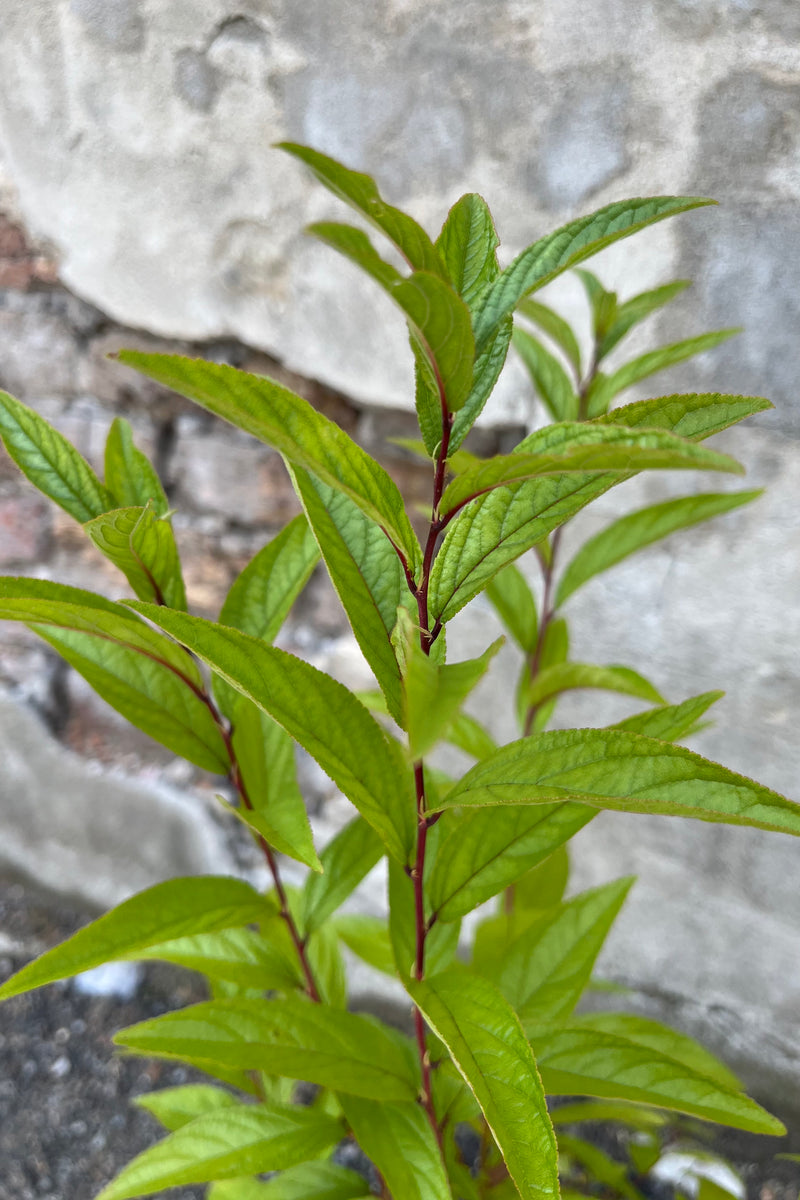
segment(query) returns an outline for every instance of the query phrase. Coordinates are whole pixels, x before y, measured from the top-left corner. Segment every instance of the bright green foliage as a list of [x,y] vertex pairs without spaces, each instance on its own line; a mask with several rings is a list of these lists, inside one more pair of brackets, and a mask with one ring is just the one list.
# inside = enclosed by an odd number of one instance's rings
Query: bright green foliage
[[74,975],[115,959],[133,957],[160,943],[186,935],[241,927],[268,917],[270,909],[265,899],[242,881],[219,877],[197,877],[171,880],[157,885],[127,900],[21,970],[0,988],[0,1000]]
[[297,999],[261,1003],[257,1008],[245,1000],[212,1001],[191,1006],[142,1023],[120,1032],[115,1039],[118,1043],[141,1054],[155,1057],[178,1058],[200,1065],[206,1062],[229,1068],[254,1069],[303,1080],[373,1099],[414,1100],[418,1087],[413,1060],[385,1027],[368,1017],[317,1007]]
[[79,452],[53,427],[35,412],[6,393],[0,390],[0,433],[7,452],[34,485],[78,521],[83,522],[100,515],[114,506],[112,498]]
[[105,447],[105,484],[120,507],[145,507],[150,502],[158,516],[165,516],[169,509],[169,503],[159,476],[145,454],[135,446],[130,425],[125,419],[117,417],[111,424]]
[[489,981],[459,969],[408,985],[411,992],[434,1032],[443,1040],[458,1070],[474,1093],[521,1196],[558,1196],[555,1140],[537,1067],[515,1013]]
[[112,510],[87,522],[84,529],[100,551],[123,572],[136,595],[141,599],[167,605],[177,609],[186,609],[186,599],[174,535],[168,519],[158,516],[148,500],[146,506]]
[[[303,510],[243,567],[214,622],[190,614],[165,488],[123,419],[113,420],[105,448],[105,483],[64,437],[27,406],[0,392],[0,438],[29,481],[83,525],[88,538],[119,568],[135,598],[116,603],[88,591],[38,579],[0,579],[0,618],[26,623],[133,724],[194,765],[222,777],[220,800],[254,838],[272,882],[264,893],[235,878],[189,878],[162,883],[128,900],[21,970],[0,988],[1,1000],[117,959],[167,962],[203,976],[209,999],[125,1029],[115,1039],[127,1052],[188,1064],[209,1079],[137,1098],[168,1134],[132,1162],[94,1200],[122,1200],[204,1183],[208,1200],[367,1200],[375,1186],[332,1159],[338,1144],[353,1140],[373,1164],[383,1200],[556,1200],[593,1195],[642,1200],[637,1179],[657,1162],[672,1112],[775,1136],[783,1125],[748,1098],[731,1070],[686,1035],[625,1011],[581,1012],[586,992],[601,992],[604,1006],[626,989],[591,972],[633,882],[622,878],[576,894],[569,887],[569,842],[601,809],[688,817],[800,835],[800,806],[676,743],[700,730],[720,691],[671,703],[634,667],[571,660],[565,604],[578,589],[639,550],[755,500],[758,491],[693,492],[620,516],[564,558],[562,528],[601,495],[646,469],[742,471],[703,440],[772,405],[762,398],[715,393],[668,395],[607,409],[630,385],[723,342],[732,331],[703,334],[623,360],[618,349],[629,331],[682,293],[681,280],[623,299],[583,268],[589,339],[532,292],[620,238],[710,201],[677,197],[617,201],[537,240],[503,269],[493,218],[483,197],[467,193],[454,204],[435,240],[412,217],[383,201],[374,180],[306,146],[282,147],[392,245],[391,260],[356,226],[326,221],[308,230],[393,299],[408,327],[420,437],[398,439],[432,471],[429,501],[410,514],[391,476],[338,426],[277,381],[201,360],[123,350],[118,359],[263,441],[282,457]],[[328,572],[376,685],[357,695],[315,666],[272,645],[318,563]],[[485,460],[463,444],[503,370],[512,335],[534,390],[552,420],[503,454]],[[298,780],[295,746],[313,757],[356,810],[318,854]],[[349,1006],[347,955],[405,989],[413,1011],[412,1036]],[[451,618],[482,592],[510,638],[497,664],[492,633],[454,662]],[[508,710],[518,718],[520,739],[497,745],[495,713],[480,712],[478,685],[488,670],[503,670]],[[560,697],[578,687],[597,691],[595,729],[547,731]],[[627,1163],[617,1163],[581,1135],[581,1127],[607,1119],[635,1130]],[[359,886],[373,870],[387,883],[387,916],[360,911]],[[603,693],[610,690],[642,710],[607,725]],[[297,888],[284,884],[282,855],[309,869]],[[463,1156],[465,1124],[480,1138],[478,1158]],[[708,1180],[700,1180],[697,1200],[723,1200]],[[434,756],[448,742],[447,770]]]
[[343,1131],[341,1122],[313,1111],[295,1107],[283,1109],[260,1106],[256,1108],[233,1107],[207,1113],[184,1125],[161,1142],[140,1154],[98,1195],[97,1200],[122,1200],[156,1193],[166,1188],[186,1184],[233,1178],[244,1173],[254,1173],[291,1167],[323,1153],[341,1138]]

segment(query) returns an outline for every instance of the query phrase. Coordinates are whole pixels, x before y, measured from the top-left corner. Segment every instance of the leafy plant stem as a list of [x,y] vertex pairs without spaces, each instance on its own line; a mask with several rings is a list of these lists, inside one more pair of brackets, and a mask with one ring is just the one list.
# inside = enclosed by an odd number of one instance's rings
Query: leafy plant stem
[[[257,834],[257,841],[263,853],[274,884],[279,903],[279,913],[285,923],[296,950],[305,981],[305,991],[312,1001],[319,1003],[321,998],[308,958],[305,939],[301,935],[290,909],[275,853],[263,835]],[[233,742],[233,730],[222,717],[207,690],[203,689],[200,695],[218,726],[230,761],[230,779],[246,809],[252,812],[254,807],[243,779]]]
[[[546,562],[542,560],[544,588],[542,606],[542,615],[534,648],[530,656],[528,669],[531,682],[535,679],[540,667],[547,630],[555,614],[552,598],[556,558],[563,526],[560,526],[553,535],[549,558]],[[530,736],[539,705],[533,704],[527,708],[524,725],[524,736]]]

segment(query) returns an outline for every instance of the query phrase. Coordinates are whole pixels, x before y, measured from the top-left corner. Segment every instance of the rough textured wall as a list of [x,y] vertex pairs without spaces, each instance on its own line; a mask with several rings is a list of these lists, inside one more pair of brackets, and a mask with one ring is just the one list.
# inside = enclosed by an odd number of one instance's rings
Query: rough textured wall
[[[693,290],[636,338],[639,347],[720,325],[745,324],[745,335],[666,378],[663,389],[710,388],[768,394],[778,410],[727,440],[771,493],[761,503],[649,553],[593,585],[572,604],[577,657],[642,665],[670,698],[721,685],[732,694],[699,749],[799,796],[800,617],[798,330],[800,303],[800,13],[795,0],[452,0],[297,3],[293,0],[4,0],[0,36],[0,207],[21,219],[0,224],[0,384],[39,407],[97,463],[110,416],[127,414],[168,476],[195,609],[212,613],[243,558],[294,509],[275,456],[104,360],[119,344],[178,345],[259,369],[299,371],[293,382],[370,447],[387,455],[371,405],[407,406],[411,371],[401,323],[387,301],[327,250],[301,237],[302,224],[342,210],[291,161],[268,147],[278,137],[303,139],[377,175],[388,197],[407,205],[433,229],[460,191],[480,190],[494,209],[506,259],[543,230],[616,198],[650,192],[710,193],[722,207],[687,215],[614,247],[597,264],[605,282],[627,294],[679,275],[695,279]],[[771,835],[612,818],[597,820],[578,849],[578,877],[590,883],[630,869],[643,875],[604,966],[639,987],[637,1004],[709,1030],[770,1092],[776,1075],[791,1079],[800,1050],[796,1027],[800,909],[796,887],[797,846]],[[107,713],[23,631],[1,634],[2,681],[39,705],[63,740],[86,756],[108,761],[120,737],[126,766],[148,779],[214,788],[179,772]],[[86,584],[99,566],[77,531],[33,496],[7,464],[0,468],[0,568]],[[316,579],[286,643],[352,678],[359,675],[341,617],[322,578]],[[512,365],[483,446],[491,451],[532,415],[530,391]],[[616,492],[581,527],[593,531],[638,494],[652,500],[687,486],[675,477]],[[511,733],[502,700],[514,655],[507,649],[481,702],[500,732]],[[493,617],[480,603],[457,624],[460,647],[483,649]],[[315,804],[339,819],[323,779],[304,761],[305,782]],[[580,697],[562,707],[562,723],[596,720],[596,699]],[[579,289],[568,279],[552,289],[553,300],[572,316],[582,313]],[[424,485],[414,466],[394,457],[410,497]],[[78,887],[83,868],[78,854],[63,886]],[[129,881],[157,870],[144,852]],[[402,414],[392,413],[389,432],[407,432]]]

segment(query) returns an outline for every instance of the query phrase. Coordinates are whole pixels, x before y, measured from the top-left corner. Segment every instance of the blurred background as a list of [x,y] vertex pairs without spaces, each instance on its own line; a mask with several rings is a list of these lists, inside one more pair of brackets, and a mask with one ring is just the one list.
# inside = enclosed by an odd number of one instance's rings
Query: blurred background
[[[694,286],[626,342],[623,356],[710,329],[742,324],[742,335],[625,398],[692,389],[769,396],[776,409],[715,440],[748,466],[748,485],[769,487],[758,503],[673,538],[602,576],[568,603],[576,660],[635,665],[672,701],[718,687],[729,693],[694,744],[705,754],[800,799],[800,397],[800,7],[795,0],[380,0],[3,0],[0,4],[0,385],[46,415],[99,469],[107,427],[123,414],[167,481],[193,611],[213,617],[238,569],[298,508],[279,456],[106,358],[120,346],[188,352],[275,375],[306,396],[391,468],[410,502],[427,498],[429,473],[385,437],[412,434],[412,364],[402,321],[378,289],[301,231],[310,220],[353,218],[272,142],[303,141],[375,175],[383,192],[435,232],[462,191],[480,191],[494,211],[504,263],[543,232],[618,198],[653,193],[707,194],[721,202],[625,240],[588,265],[622,298],[679,277]],[[198,871],[242,871],[257,879],[258,865],[213,809],[218,785],[128,727],[23,627],[0,628],[0,916],[0,953],[11,967],[91,913],[160,878]],[[800,899],[797,844],[773,834],[607,814],[576,843],[574,888],[632,872],[640,877],[601,963],[602,973],[632,988],[626,1004],[698,1034],[799,1130]],[[112,1095],[153,1085],[125,1064],[64,1144],[64,1111],[75,1111],[74,1081],[93,1059],[82,1038],[125,1022],[114,993],[163,1006],[162,983],[137,974],[87,982],[100,999],[65,990],[20,1005],[0,1043],[7,1073],[0,1083],[0,1198],[80,1197],[110,1174],[113,1145],[148,1135],[120,1102],[113,1129],[105,1118]],[[120,580],[66,516],[38,496],[4,455],[0,461],[0,569],[121,594]],[[281,643],[359,687],[369,682],[334,593],[318,571],[292,617]],[[542,417],[523,367],[510,359],[498,394],[482,418],[474,447],[483,454],[507,450]],[[568,533],[576,542],[634,506],[721,482],[673,476],[634,481],[602,498]],[[507,646],[472,708],[503,738],[515,734],[509,697],[518,662]],[[298,769],[321,840],[346,819],[346,807],[314,764],[301,757]],[[458,657],[484,649],[500,626],[480,599],[455,622],[450,645]],[[631,704],[593,694],[563,700],[556,724],[603,724],[631,712]],[[588,309],[578,280],[565,277],[542,295],[588,335]],[[51,1105],[50,1133],[24,1117]],[[380,907],[379,880],[358,901]]]

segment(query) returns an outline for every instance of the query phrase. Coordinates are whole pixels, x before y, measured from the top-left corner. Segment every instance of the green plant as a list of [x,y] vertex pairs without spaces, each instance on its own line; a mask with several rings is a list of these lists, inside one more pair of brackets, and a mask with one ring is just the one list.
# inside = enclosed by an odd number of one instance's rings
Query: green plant
[[[692,496],[631,514],[588,542],[558,576],[561,527],[593,499],[645,468],[741,471],[737,462],[702,445],[706,438],[771,405],[758,398],[714,394],[669,396],[606,410],[621,389],[728,336],[719,332],[663,349],[603,375],[601,362],[632,326],[680,291],[676,283],[621,303],[583,271],[593,313],[593,351],[585,373],[574,332],[557,314],[529,297],[545,283],[621,237],[708,201],[671,197],[615,203],[536,242],[501,271],[493,220],[479,195],[455,203],[435,244],[411,217],[382,201],[372,181],[307,148],[285,147],[392,242],[410,269],[405,275],[381,258],[362,229],[326,222],[310,231],[362,267],[398,304],[410,326],[421,442],[412,447],[432,462],[432,503],[420,543],[395,483],[340,429],[278,383],[210,362],[124,351],[119,359],[268,443],[282,453],[305,512],[262,549],[234,583],[216,623],[189,615],[166,495],[123,420],[115,420],[106,445],[105,482],[41,417],[6,395],[0,405],[0,435],[27,477],[82,524],[95,545],[122,570],[137,598],[116,603],[89,592],[37,579],[0,579],[0,617],[27,622],[129,720],[190,762],[232,781],[240,816],[262,849],[275,886],[265,895],[235,878],[189,878],[160,884],[130,899],[12,977],[0,991],[7,998],[112,959],[161,959],[200,971],[209,980],[210,1000],[124,1030],[116,1039],[131,1052],[186,1060],[216,1081],[149,1095],[141,1101],[171,1133],[101,1192],[102,1200],[123,1200],[184,1183],[210,1182],[212,1200],[361,1197],[369,1191],[363,1179],[330,1161],[338,1142],[354,1137],[379,1172],[382,1194],[398,1200],[556,1195],[559,1140],[565,1162],[592,1158],[567,1125],[612,1116],[647,1134],[666,1109],[769,1135],[785,1130],[746,1094],[729,1070],[686,1036],[628,1014],[574,1015],[597,954],[630,886],[628,878],[564,900],[567,841],[601,809],[678,815],[800,834],[800,806],[675,744],[700,723],[717,692],[669,705],[643,676],[628,668],[571,662],[561,605],[583,582],[656,538],[749,501],[757,492]],[[488,669],[499,642],[474,661],[446,662],[445,625],[484,590],[526,657],[516,699],[523,737],[501,748],[462,705]],[[270,644],[321,555],[381,690],[360,698],[324,673]],[[520,326],[515,342],[555,423],[528,436],[511,453],[481,461],[462,445],[504,366],[515,312],[539,329],[559,353]],[[403,982],[413,1006],[413,1037],[348,1010],[341,945]],[[355,817],[318,856],[294,773],[292,740],[308,750],[357,809]],[[612,727],[544,732],[559,695],[575,686],[615,690],[653,706]],[[339,906],[381,857],[388,860],[389,921],[342,914]],[[452,741],[476,761],[459,780],[449,779],[427,761],[441,741]],[[478,925],[467,965],[456,958],[461,919],[494,896],[500,908]],[[541,611],[515,560],[532,548],[544,572]],[[283,886],[277,854],[290,855],[311,869],[298,893]],[[465,1161],[462,1133],[471,1126],[481,1142],[475,1163]],[[582,1098],[548,1111],[546,1096]],[[629,1184],[607,1177],[604,1186],[630,1196]]]

